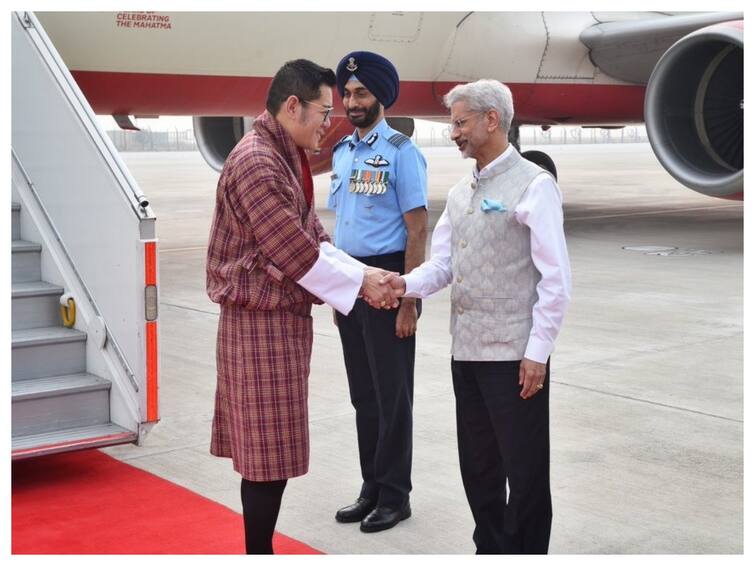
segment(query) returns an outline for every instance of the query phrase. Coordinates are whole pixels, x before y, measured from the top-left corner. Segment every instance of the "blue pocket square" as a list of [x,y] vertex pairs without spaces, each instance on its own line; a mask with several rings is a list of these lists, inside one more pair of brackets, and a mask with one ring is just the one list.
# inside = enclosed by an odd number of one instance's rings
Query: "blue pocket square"
[[481,205],[481,211],[486,212],[494,211],[503,212],[507,211],[507,207],[499,201],[490,199],[483,199]]

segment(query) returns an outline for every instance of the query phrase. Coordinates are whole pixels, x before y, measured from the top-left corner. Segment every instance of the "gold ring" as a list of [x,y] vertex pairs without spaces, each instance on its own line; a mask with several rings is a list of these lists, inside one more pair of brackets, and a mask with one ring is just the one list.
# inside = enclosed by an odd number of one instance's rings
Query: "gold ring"
[[536,388],[539,389],[543,389],[544,387],[545,386],[541,383],[540,383],[536,385]]

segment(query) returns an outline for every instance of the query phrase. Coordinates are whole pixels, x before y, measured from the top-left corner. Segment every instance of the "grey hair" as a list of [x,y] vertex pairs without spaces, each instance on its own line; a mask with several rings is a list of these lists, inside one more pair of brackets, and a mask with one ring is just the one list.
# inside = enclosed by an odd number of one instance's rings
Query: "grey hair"
[[499,124],[505,132],[509,132],[514,114],[513,99],[510,89],[504,84],[496,80],[488,79],[481,79],[474,82],[457,85],[444,96],[443,102],[449,110],[453,104],[459,101],[465,101],[471,111],[482,112],[490,110],[498,111],[500,117]]

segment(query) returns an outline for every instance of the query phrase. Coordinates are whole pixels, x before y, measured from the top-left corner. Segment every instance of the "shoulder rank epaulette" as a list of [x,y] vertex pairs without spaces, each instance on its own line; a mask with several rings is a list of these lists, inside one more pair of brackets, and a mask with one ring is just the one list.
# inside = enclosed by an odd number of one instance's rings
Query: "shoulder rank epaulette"
[[333,147],[333,151],[341,145],[346,142],[349,142],[351,139],[351,134],[347,135],[346,135],[339,140]]
[[410,141],[410,138],[403,134],[399,133],[395,133],[395,134],[388,138],[388,142],[395,146],[395,147],[399,148],[409,141]]

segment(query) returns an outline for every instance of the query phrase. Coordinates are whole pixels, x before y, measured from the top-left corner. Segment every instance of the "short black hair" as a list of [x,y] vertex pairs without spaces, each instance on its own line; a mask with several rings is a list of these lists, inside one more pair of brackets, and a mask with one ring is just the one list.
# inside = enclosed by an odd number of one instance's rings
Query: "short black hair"
[[336,84],[335,73],[331,69],[320,66],[313,62],[305,59],[297,59],[285,63],[276,73],[272,81],[267,95],[266,110],[275,117],[283,103],[289,96],[293,95],[303,102],[315,100],[320,97],[320,89],[323,84],[332,87]]

